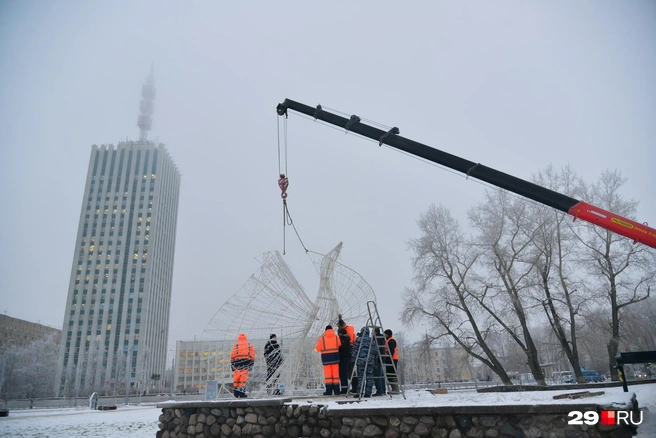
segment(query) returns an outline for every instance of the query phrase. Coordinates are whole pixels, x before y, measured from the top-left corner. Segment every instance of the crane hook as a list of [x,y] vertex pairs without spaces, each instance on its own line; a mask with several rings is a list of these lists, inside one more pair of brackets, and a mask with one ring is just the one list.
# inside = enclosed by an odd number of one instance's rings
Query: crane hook
[[288,188],[289,184],[288,178],[284,174],[280,174],[280,177],[278,181],[278,184],[282,192],[281,195],[282,199],[286,199],[288,195],[286,192],[287,188]]

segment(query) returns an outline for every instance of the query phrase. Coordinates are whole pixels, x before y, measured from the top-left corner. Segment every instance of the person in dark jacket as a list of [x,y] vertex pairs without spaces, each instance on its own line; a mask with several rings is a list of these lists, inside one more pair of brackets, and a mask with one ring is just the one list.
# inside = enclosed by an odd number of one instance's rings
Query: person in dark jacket
[[352,352],[352,358],[357,371],[358,380],[357,382],[356,393],[365,397],[371,397],[374,383],[373,375],[375,364],[379,359],[377,345],[371,340],[368,327],[363,327],[358,334]]
[[270,340],[265,344],[264,355],[267,367],[267,376],[266,380],[267,384],[267,394],[279,395],[280,393],[278,386],[278,381],[280,374],[278,370],[283,360],[280,346],[277,342],[277,338],[275,334],[270,334]]
[[[353,326],[346,323],[343,319],[342,314],[338,314],[338,328],[344,328],[349,339],[349,341],[352,351],[356,338],[355,330]],[[351,391],[355,393],[357,385],[357,377],[353,377],[351,381]],[[347,371],[348,376],[351,376],[354,368],[354,363],[351,361],[349,364],[348,373]]]
[[341,344],[339,348],[339,370],[341,389],[341,394],[347,394],[348,390],[349,371],[351,370],[351,358],[352,348],[350,344],[350,338],[345,328],[341,326],[338,330],[338,334]]
[[[381,360],[380,359],[375,362],[374,371],[374,385],[377,392],[372,396],[382,396],[386,394],[386,373]],[[375,341],[378,348],[379,357],[384,357],[386,350],[386,340],[384,335],[381,331],[380,327],[375,327],[374,334]]]
[[399,394],[398,373],[398,362],[399,356],[398,349],[398,345],[395,339],[394,340],[392,330],[388,329],[384,331],[386,339],[386,346],[388,355],[391,356],[391,361],[389,357],[386,358],[386,368],[387,378],[390,383],[391,389],[391,394]]

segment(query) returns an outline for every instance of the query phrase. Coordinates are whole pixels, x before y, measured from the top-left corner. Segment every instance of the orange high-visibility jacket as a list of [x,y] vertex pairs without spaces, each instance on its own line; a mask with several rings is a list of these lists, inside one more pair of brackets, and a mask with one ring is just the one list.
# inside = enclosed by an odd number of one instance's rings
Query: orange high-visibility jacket
[[231,356],[231,364],[234,369],[246,369],[251,370],[254,364],[255,354],[253,345],[248,342],[245,334],[241,333],[238,336],[238,342],[233,345]]
[[394,351],[392,354],[392,359],[398,361],[399,356],[398,353],[398,344],[393,337],[389,337],[386,341],[386,348],[389,355],[389,342],[390,340],[394,340],[395,346]]
[[318,339],[315,350],[321,353],[322,364],[326,365],[339,363],[339,355],[338,350],[341,345],[341,341],[333,329],[327,329],[322,336]]
[[346,332],[349,337],[351,346],[353,346],[355,342],[356,338],[356,334],[353,326],[346,324],[345,323],[344,327],[346,330]]

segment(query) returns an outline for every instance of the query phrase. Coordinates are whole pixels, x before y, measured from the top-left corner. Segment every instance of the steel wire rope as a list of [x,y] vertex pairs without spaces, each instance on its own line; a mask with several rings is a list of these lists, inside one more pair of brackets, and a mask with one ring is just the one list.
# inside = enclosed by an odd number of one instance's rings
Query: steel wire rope
[[285,166],[285,173],[283,174],[281,170],[282,165],[280,141],[280,125],[279,121],[280,117],[277,116],[277,133],[278,155],[278,163],[280,179],[278,183],[282,191],[281,196],[283,200],[283,255],[286,255],[286,225],[292,226],[297,237],[303,248],[307,254],[308,250],[299,234],[299,233],[291,216],[286,200],[287,195],[286,191],[288,186],[288,141],[287,116],[284,120],[284,134],[283,132],[285,157],[284,156]]
[[[360,117],[360,121],[365,121],[371,124],[376,125],[383,128],[387,131],[393,127],[372,120]],[[324,109],[329,110],[332,112],[338,113],[345,116],[346,118],[350,118],[351,116],[350,114],[331,108],[327,107],[323,107]]]
[[[469,181],[469,175],[464,175],[460,172],[456,171],[438,163],[433,162],[424,158],[416,156],[412,154],[385,144],[382,145],[387,148],[396,152],[407,156],[411,158],[440,169]],[[535,206],[542,207],[546,207],[545,205],[529,198],[520,195],[508,190],[498,187],[476,178],[471,178],[472,182],[479,184],[495,191],[503,191],[516,199],[525,201]],[[329,123],[314,118],[301,113],[293,112],[294,115],[336,130],[342,132],[343,128],[338,127]],[[372,143],[378,144],[378,141],[354,132],[348,131],[350,133],[356,136]],[[563,215],[566,214],[552,207],[557,212]]]

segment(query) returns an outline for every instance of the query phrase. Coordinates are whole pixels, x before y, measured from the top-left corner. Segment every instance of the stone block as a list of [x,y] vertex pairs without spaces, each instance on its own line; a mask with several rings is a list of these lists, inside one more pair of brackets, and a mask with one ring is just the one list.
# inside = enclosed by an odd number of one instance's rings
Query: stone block
[[481,429],[474,427],[473,427],[466,432],[466,437],[469,438],[483,438],[484,436],[484,431]]
[[428,425],[422,422],[420,422],[415,426],[414,433],[417,435],[421,437],[429,435],[430,431]]
[[232,428],[226,423],[221,426],[221,434],[228,436],[231,436],[232,434]]
[[384,438],[399,438],[401,435],[399,430],[395,428],[387,428],[384,434]]
[[366,438],[381,436],[383,435],[383,430],[379,427],[373,424],[370,424],[364,428],[363,433],[363,437],[368,437]]

